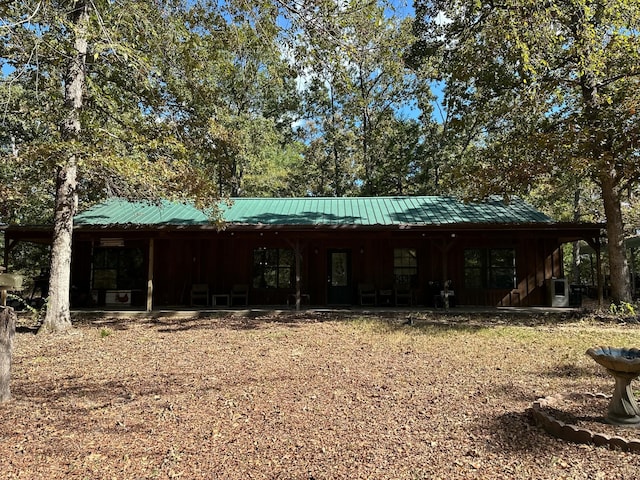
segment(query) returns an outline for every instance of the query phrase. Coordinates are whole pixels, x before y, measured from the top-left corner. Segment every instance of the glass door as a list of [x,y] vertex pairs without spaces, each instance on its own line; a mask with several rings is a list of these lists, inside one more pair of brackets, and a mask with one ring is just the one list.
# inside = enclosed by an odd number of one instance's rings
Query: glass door
[[351,292],[351,254],[350,250],[328,250],[327,254],[328,268],[328,294],[327,299],[329,305],[349,305],[352,303]]

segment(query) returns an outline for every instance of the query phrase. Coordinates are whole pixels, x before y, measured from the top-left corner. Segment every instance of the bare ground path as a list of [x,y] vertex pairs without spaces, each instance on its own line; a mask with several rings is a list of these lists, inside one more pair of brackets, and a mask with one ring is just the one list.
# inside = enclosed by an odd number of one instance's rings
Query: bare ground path
[[640,327],[535,315],[508,316],[420,315],[413,327],[401,325],[404,319],[390,316],[365,319],[352,315],[290,313],[248,317],[233,315],[192,320],[125,320],[81,322],[72,333],[64,336],[37,336],[23,327],[15,337],[12,402],[0,407],[0,468],[3,478],[132,478],[309,479],[546,478],[596,479],[637,478],[640,455],[558,441],[530,424],[527,410],[536,398],[564,391],[610,391],[611,379],[583,352],[598,344],[640,345]]

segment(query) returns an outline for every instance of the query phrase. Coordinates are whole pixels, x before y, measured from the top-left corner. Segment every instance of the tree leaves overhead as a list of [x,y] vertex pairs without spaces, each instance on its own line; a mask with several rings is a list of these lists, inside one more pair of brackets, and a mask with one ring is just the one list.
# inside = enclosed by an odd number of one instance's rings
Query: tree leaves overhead
[[[317,186],[319,194],[343,195],[358,192],[367,195],[400,193],[411,179],[406,175],[394,186],[386,182],[387,164],[393,164],[396,171],[408,170],[408,164],[418,162],[414,156],[398,155],[398,151],[389,150],[386,139],[401,136],[410,130],[407,111],[417,109],[415,76],[410,74],[403,61],[407,47],[412,43],[411,20],[388,16],[393,2],[351,2],[344,4],[332,2],[312,2],[313,7],[299,8],[296,13],[305,19],[295,51],[296,57],[308,83],[305,96],[306,134],[311,140],[307,161],[318,166],[323,173]],[[414,146],[423,141],[419,131],[411,141]],[[416,152],[411,147],[404,152]]]
[[[93,1],[88,34],[87,79],[81,141],[72,147],[60,141],[58,128],[63,104],[61,87],[66,55],[71,45],[64,13],[73,1],[30,1],[11,4],[2,10],[0,58],[11,67],[3,69],[2,88],[16,93],[5,97],[3,125],[10,134],[1,139],[7,152],[15,146],[20,154],[11,161],[27,158],[54,165],[61,153],[74,148],[79,154],[81,202],[98,200],[105,196],[195,198],[204,206],[220,195],[270,195],[282,193],[333,195],[358,194],[387,194],[420,190],[416,175],[407,173],[429,162],[414,157],[425,140],[421,126],[407,116],[416,116],[418,104],[415,79],[402,62],[411,39],[411,19],[394,16],[395,2],[356,1],[344,4],[321,0],[306,2],[139,0],[133,1]],[[395,135],[403,136],[412,131],[409,147],[399,148],[387,140]],[[389,183],[387,162],[391,162],[398,179]],[[317,171],[328,180],[316,182],[310,171]],[[47,169],[37,168],[46,186]],[[259,176],[278,178],[273,183]],[[25,176],[25,185],[34,181]],[[310,167],[301,173],[303,163]]]
[[[445,103],[451,126],[464,141],[456,168],[458,180],[473,177],[477,181],[457,184],[467,196],[484,196],[491,193],[526,193],[531,185],[563,179],[568,174],[599,186],[607,222],[612,270],[616,271],[613,289],[614,299],[629,299],[623,239],[624,235],[621,204],[623,192],[637,191],[640,168],[638,142],[640,119],[636,107],[640,96],[640,6],[635,2],[621,0],[606,2],[583,0],[538,2],[533,0],[485,1],[425,1],[416,1],[415,33],[418,37],[410,57],[412,65],[424,75],[442,80],[446,84]],[[561,189],[565,181],[556,183]]]

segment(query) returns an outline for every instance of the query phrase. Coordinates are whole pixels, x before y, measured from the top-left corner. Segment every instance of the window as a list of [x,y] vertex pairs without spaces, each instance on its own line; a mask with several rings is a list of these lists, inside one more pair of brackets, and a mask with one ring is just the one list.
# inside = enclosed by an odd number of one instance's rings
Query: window
[[483,281],[485,266],[485,250],[479,249],[467,249],[464,253],[464,280],[466,288],[476,289],[483,288],[485,282]]
[[418,270],[417,253],[416,249],[402,248],[396,248],[394,251],[394,280],[396,285],[401,286],[414,286],[417,282]]
[[464,280],[466,288],[477,288],[508,289],[515,288],[516,284],[515,249],[501,248],[503,249],[466,249],[464,253]]
[[143,253],[141,249],[137,248],[95,248],[93,258],[93,289],[100,289],[110,290],[123,289],[141,289],[145,282]]
[[293,286],[294,266],[294,255],[292,250],[288,249],[274,249],[260,248],[254,250],[253,261],[253,288],[290,288]]

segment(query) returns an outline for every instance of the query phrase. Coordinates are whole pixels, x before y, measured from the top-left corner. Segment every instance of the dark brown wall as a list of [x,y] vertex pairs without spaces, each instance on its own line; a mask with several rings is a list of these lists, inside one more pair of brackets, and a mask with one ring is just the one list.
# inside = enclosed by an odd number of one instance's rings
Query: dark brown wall
[[[183,232],[154,233],[154,307],[189,305],[191,285],[197,283],[207,283],[211,293],[228,293],[234,284],[252,284],[253,249],[261,247],[274,248],[294,248],[297,244],[302,256],[302,292],[310,295],[312,305],[323,305],[327,304],[328,252],[332,249],[345,249],[351,251],[351,266],[352,302],[357,302],[357,286],[361,283],[373,284],[379,289],[393,288],[393,248],[414,248],[418,251],[419,281],[414,293],[418,305],[431,305],[440,287],[431,286],[446,279],[452,280],[457,304],[472,305],[543,305],[547,303],[546,280],[552,277],[562,277],[562,263],[558,247],[559,243],[552,234],[538,235],[527,232],[455,232],[386,231],[337,229],[328,231],[289,232],[267,229],[263,231]],[[466,290],[463,283],[464,263],[464,248],[507,247],[516,249],[518,284],[514,290]],[[91,274],[91,242],[86,238],[74,244],[73,283],[78,286],[89,285]],[[295,290],[250,289],[250,303],[254,305],[283,305]],[[124,241],[148,245],[148,238],[136,237]]]

